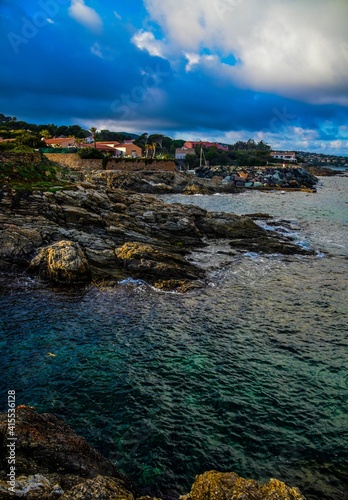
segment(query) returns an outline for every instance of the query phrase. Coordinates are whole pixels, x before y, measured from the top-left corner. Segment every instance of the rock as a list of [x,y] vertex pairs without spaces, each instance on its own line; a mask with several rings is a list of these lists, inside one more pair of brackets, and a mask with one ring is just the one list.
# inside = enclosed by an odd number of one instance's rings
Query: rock
[[[19,475],[36,476],[36,480],[24,478],[23,486],[36,483],[40,483],[45,490],[56,488],[57,482],[65,491],[87,478],[93,478],[100,475],[111,477],[122,483],[124,488],[132,492],[132,485],[128,478],[121,474],[114,465],[89,446],[85,439],[77,434],[64,422],[51,414],[39,414],[31,407],[23,405],[16,407],[16,474],[19,481]],[[0,413],[0,471],[8,471],[7,454],[8,432],[7,413]],[[42,479],[37,481],[38,473]],[[43,475],[46,480],[42,480]]]
[[42,239],[40,233],[36,229],[22,228],[15,225],[6,224],[0,234],[0,267],[6,268],[9,262],[17,262],[19,261],[26,262],[26,258],[31,255],[36,247],[42,244]]
[[210,471],[198,476],[197,476],[189,494],[179,497],[183,500],[224,500],[228,499],[235,500],[305,500],[305,498],[297,488],[292,488],[287,486],[282,482],[272,478],[267,484],[261,485],[258,481],[245,479],[232,472],[223,473],[215,471]]
[[[205,247],[212,239],[223,239],[236,249],[277,253],[312,253],[293,244],[290,240],[260,228],[249,217],[223,213],[209,213],[205,210],[191,205],[167,204],[152,196],[112,188],[80,189],[63,190],[53,193],[36,193],[30,196],[25,205],[17,209],[10,209],[9,204],[3,203],[0,215],[0,269],[18,268],[38,274],[57,283],[71,284],[114,280],[114,282],[127,277],[139,278],[167,289],[171,282],[176,290],[190,289],[188,281],[195,281],[201,285],[206,272],[184,258],[199,248]],[[195,180],[190,176],[190,184],[195,186]]]
[[73,283],[89,281],[90,277],[90,273],[89,264],[86,257],[78,242],[63,240],[41,249],[31,262],[29,266],[33,269],[38,269],[42,276],[49,278],[52,282],[72,284]]
[[[58,498],[64,493],[60,485],[56,483],[52,484],[46,477],[40,474],[28,476],[20,476],[16,479],[14,488],[4,481],[0,481],[0,499],[14,499],[13,489],[15,492],[15,496],[20,497],[24,497],[30,499],[36,498],[45,499]],[[10,486],[12,490],[8,490]]]
[[170,279],[196,279],[204,277],[204,272],[189,262],[181,256],[170,252],[167,252],[151,245],[134,242],[128,242],[115,250],[116,257],[126,271],[130,271],[133,277],[140,278],[145,275],[151,279],[155,278]]
[[123,482],[114,478],[102,476],[99,475],[92,479],[88,479],[80,483],[61,496],[60,495],[60,500],[133,500],[135,499],[132,493],[126,490]]
[[[47,499],[58,498],[65,500],[161,500],[147,496],[137,496],[130,480],[118,471],[114,465],[94,450],[64,422],[51,414],[39,414],[31,407],[21,405],[16,408],[16,479],[15,487],[16,494],[9,492],[6,473],[8,469],[7,457],[8,431],[8,412],[0,413],[0,500],[18,497]],[[297,488],[291,487],[276,479],[271,479],[268,483],[263,485],[256,481],[245,479],[232,472],[223,473],[210,471],[196,477],[190,493],[181,497],[182,500],[224,500],[228,499],[259,500],[306,500]]]

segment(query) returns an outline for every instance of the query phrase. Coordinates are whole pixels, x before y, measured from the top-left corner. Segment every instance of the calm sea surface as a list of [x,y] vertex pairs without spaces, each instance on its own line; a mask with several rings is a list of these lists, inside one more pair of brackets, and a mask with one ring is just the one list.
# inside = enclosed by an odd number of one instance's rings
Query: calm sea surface
[[143,283],[125,282],[113,289],[101,290],[92,288],[76,291],[53,290],[32,279],[0,277],[0,337],[1,365],[0,392],[1,410],[6,410],[7,389],[16,389],[17,404],[33,405],[41,412],[52,412],[66,420],[72,427],[148,492],[172,496],[187,492],[196,474],[211,469],[225,471],[232,470],[244,476],[262,480],[275,477],[300,488],[309,499],[348,499],[348,203],[348,177],[322,178],[317,194],[249,191],[243,194],[187,197],[176,195],[162,197],[169,202],[193,203],[210,210],[247,214],[256,212],[271,213],[279,222],[279,230],[291,233],[295,241],[318,251],[314,257],[246,254],[233,257],[219,253],[219,244],[192,257],[210,269],[207,288],[183,295],[159,292]]

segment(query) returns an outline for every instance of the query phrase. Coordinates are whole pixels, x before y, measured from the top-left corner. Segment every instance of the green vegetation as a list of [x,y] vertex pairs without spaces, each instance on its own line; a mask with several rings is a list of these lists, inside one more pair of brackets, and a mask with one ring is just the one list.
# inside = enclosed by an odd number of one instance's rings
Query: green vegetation
[[103,152],[93,147],[85,147],[87,148],[82,148],[78,150],[77,155],[82,159],[100,159],[104,158],[104,156]]
[[[228,151],[219,149],[215,146],[209,147],[203,147],[204,156],[210,166],[222,165],[245,166],[265,166],[270,160],[271,147],[262,141],[257,143],[250,138],[247,142],[239,141],[234,144],[228,146]],[[201,146],[196,144],[195,151],[196,155],[187,155],[185,162],[191,170],[200,166],[200,154]]]
[[59,167],[46,162],[38,163],[26,162],[25,160],[21,159],[19,154],[19,161],[13,162],[5,162],[1,163],[0,174],[0,186],[5,186],[10,189],[27,189],[29,190],[41,188],[49,188],[53,183],[57,183],[57,176],[60,171]]

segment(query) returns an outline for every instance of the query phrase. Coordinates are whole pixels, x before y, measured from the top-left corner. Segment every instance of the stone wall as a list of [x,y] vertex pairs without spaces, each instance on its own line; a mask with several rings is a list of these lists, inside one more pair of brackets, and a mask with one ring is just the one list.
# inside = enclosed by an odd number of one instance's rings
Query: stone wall
[[[107,170],[134,171],[146,170],[153,171],[175,171],[175,166],[176,164],[174,160],[155,160],[133,159],[110,159],[107,164],[106,168]],[[64,167],[77,170],[99,170],[104,169],[102,159],[82,159],[76,154],[43,153],[50,160]]]
[[67,167],[71,169],[81,170],[84,169],[102,169],[102,159],[83,159],[79,158],[79,156],[74,153],[63,154],[57,153],[44,153],[44,156],[49,160],[58,164],[62,167]]
[[41,153],[37,152],[21,153],[7,151],[5,152],[0,152],[0,163],[4,163],[27,164],[42,164],[42,158]]

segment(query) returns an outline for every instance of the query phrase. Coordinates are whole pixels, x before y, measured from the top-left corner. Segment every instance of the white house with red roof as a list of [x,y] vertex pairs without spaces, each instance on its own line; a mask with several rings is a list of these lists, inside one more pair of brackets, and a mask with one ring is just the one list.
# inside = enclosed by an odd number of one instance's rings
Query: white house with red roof
[[284,161],[297,162],[295,152],[271,152],[270,155],[272,158],[277,159]]

